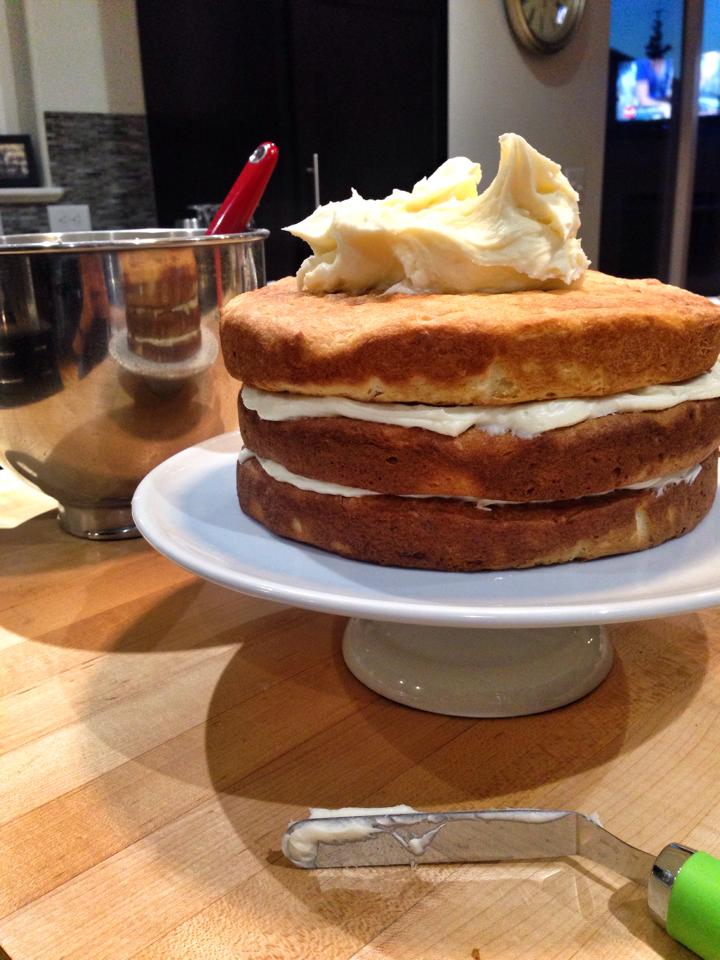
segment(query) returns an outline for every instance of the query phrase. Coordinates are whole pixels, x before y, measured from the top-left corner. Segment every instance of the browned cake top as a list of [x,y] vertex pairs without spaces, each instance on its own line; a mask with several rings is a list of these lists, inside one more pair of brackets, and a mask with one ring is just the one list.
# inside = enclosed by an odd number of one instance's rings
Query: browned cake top
[[119,257],[126,306],[155,307],[171,308],[197,298],[198,274],[194,250],[165,248],[148,250],[140,249],[120,252]]
[[292,277],[233,299],[223,312],[222,339],[226,364],[232,376],[266,390],[345,396],[364,401],[464,404],[481,403],[504,404],[566,396],[595,396],[693,377],[711,368],[720,351],[720,309],[702,297],[655,280],[627,280],[589,271],[580,285],[560,290],[468,295],[315,295],[299,292]]

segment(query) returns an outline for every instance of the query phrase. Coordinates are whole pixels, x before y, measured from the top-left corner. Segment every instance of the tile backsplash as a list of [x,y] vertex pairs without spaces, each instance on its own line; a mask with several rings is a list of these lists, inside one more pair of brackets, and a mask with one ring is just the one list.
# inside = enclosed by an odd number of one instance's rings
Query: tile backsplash
[[2,234],[30,233],[48,231],[48,225],[46,205],[24,204],[20,205],[0,204],[0,217],[2,221]]
[[[93,229],[133,228],[153,226],[157,224],[148,138],[145,117],[138,115],[56,112],[48,112],[44,114],[52,183],[65,189],[62,204],[88,204]],[[41,232],[49,230],[46,204],[0,205],[0,215],[5,233]]]

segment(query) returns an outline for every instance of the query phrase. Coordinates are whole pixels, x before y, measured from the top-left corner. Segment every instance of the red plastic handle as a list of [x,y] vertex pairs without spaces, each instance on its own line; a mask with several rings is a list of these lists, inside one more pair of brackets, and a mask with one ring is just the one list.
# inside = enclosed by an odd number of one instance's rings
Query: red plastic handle
[[250,157],[215,216],[207,231],[207,235],[234,233],[245,231],[258,205],[276,165],[279,154],[278,146],[271,142],[262,142]]

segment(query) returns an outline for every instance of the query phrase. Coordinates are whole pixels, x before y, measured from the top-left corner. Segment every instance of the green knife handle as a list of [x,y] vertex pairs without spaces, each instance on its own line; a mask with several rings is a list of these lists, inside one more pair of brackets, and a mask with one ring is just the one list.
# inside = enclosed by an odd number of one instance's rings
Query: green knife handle
[[720,860],[702,851],[696,851],[679,868],[671,887],[666,924],[667,932],[675,939],[706,960],[720,960]]

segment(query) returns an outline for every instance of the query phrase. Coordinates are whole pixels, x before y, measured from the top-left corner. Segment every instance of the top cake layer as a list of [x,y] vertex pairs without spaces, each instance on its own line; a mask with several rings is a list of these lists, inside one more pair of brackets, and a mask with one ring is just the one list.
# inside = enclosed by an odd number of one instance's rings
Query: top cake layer
[[232,376],[265,390],[348,397],[363,401],[445,404],[506,404],[568,396],[598,396],[696,377],[713,366],[720,351],[720,309],[704,298],[654,280],[628,280],[588,271],[582,282],[570,288],[490,294],[315,295],[298,291],[294,277],[236,297],[223,311],[222,342],[226,365]]
[[198,298],[198,271],[193,249],[174,248],[122,251],[119,256],[126,307],[173,308]]

